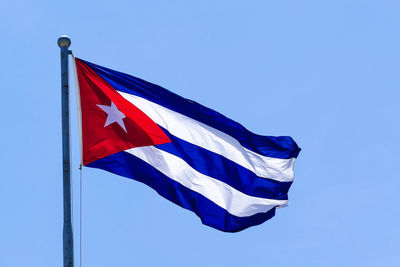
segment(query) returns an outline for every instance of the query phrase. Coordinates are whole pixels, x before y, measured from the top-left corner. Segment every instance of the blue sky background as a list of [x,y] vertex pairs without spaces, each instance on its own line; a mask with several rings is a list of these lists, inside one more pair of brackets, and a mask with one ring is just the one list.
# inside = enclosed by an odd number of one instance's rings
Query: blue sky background
[[[217,110],[241,123],[254,132],[266,135],[291,135],[303,149],[295,166],[296,178],[290,192],[290,207],[277,210],[277,216],[263,224],[235,234],[224,233],[202,225],[196,216],[162,198],[149,188],[137,182],[99,170],[87,168],[83,170],[83,266],[109,267],[142,266],[400,266],[399,150],[400,76],[399,1],[336,0],[332,1],[80,1],[19,1],[3,0],[0,8],[1,96],[0,165],[0,267],[38,266],[43,267],[62,266],[62,215],[60,71],[59,49],[56,42],[60,34],[68,34],[72,40],[71,48],[77,57],[143,78]],[[79,162],[76,105],[73,93],[71,102],[75,231],[78,235],[78,208]]]

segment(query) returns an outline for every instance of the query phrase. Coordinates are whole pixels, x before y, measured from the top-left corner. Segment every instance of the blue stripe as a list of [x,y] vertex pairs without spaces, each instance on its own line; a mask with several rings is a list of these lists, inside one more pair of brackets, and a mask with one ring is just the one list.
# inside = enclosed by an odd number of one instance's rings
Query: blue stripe
[[224,157],[176,137],[168,132],[166,129],[162,128],[165,133],[171,139],[171,143],[168,143],[155,146],[159,149],[174,155],[182,159],[192,167],[201,173],[221,181],[248,195],[264,198],[272,199],[287,200],[288,198],[287,193],[292,183],[293,182],[281,182],[261,177],[258,176],[249,170]]
[[291,137],[287,136],[274,137],[272,136],[263,136],[252,133],[240,124],[211,109],[203,106],[191,100],[179,96],[159,86],[129,75],[90,63],[86,61],[81,60],[89,66],[106,81],[117,90],[131,94],[136,95],[158,104],[215,128],[231,136],[240,142],[246,148],[264,156],[287,159],[299,156],[300,149]]
[[139,181],[151,187],[162,196],[176,204],[184,208],[192,211],[199,216],[203,224],[207,225],[225,232],[237,232],[252,226],[260,224],[271,218],[275,215],[275,208],[265,213],[261,213],[247,217],[238,217],[231,214],[200,194],[189,189],[169,178],[162,173],[155,169],[150,165],[136,157],[126,152],[120,152],[115,154],[91,163],[86,166],[106,170],[119,175]]

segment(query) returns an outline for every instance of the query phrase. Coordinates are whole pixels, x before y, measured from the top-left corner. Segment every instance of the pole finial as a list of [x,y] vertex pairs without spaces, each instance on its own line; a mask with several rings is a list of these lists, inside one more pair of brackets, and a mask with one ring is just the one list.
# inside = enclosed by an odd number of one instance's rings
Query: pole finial
[[59,47],[61,48],[62,47],[67,47],[67,48],[71,45],[71,41],[69,37],[67,35],[63,35],[58,38],[58,42],[57,42]]

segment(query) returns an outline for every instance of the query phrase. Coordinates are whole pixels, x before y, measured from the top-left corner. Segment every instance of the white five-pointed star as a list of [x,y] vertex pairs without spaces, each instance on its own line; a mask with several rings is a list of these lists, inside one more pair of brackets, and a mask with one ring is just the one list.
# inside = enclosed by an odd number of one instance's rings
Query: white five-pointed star
[[118,109],[114,103],[112,102],[111,101],[111,106],[101,105],[96,105],[100,108],[106,113],[107,113],[107,118],[104,127],[105,127],[115,122],[119,124],[123,129],[126,133],[127,132],[123,120],[126,116],[120,111]]

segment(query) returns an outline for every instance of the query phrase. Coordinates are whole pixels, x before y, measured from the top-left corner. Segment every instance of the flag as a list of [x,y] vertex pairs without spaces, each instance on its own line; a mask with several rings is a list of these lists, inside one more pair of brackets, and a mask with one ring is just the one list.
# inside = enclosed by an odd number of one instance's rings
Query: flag
[[184,208],[192,211],[199,216],[203,224],[228,232],[236,232],[264,222],[274,216],[276,208],[288,206],[288,191],[293,181],[293,166],[300,149],[291,137],[285,136],[275,137],[258,135],[249,131],[240,124],[209,108],[175,94],[161,87],[138,78],[91,63],[74,57],[78,89],[80,117],[82,161],[85,166],[102,169],[143,183],[151,187],[163,197]]

